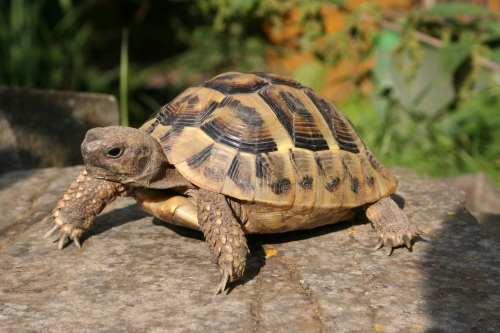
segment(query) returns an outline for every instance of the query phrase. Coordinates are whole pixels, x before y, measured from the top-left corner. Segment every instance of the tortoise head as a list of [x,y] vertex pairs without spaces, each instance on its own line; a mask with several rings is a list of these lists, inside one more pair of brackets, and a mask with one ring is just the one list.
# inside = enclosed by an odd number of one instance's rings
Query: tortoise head
[[110,181],[123,183],[131,186],[148,187],[150,183],[155,181],[156,178],[165,176],[165,170],[169,165],[160,145],[156,140],[145,132],[132,128],[120,126],[95,128],[88,131],[84,140],[81,146],[81,151],[86,167],[87,172],[93,177]]

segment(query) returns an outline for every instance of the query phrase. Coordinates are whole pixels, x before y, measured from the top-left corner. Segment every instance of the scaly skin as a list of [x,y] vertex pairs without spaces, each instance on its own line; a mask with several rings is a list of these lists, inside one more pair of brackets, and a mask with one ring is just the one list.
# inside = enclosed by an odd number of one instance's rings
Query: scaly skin
[[221,274],[221,281],[217,289],[216,294],[225,290],[226,283],[234,281],[240,278],[244,274],[246,263],[246,255],[249,251],[246,239],[242,230],[239,224],[235,218],[227,201],[224,195],[215,193],[200,188],[198,199],[198,222],[213,255],[214,262],[218,264]]
[[54,217],[54,226],[50,231],[45,234],[44,238],[48,238],[59,230],[61,236],[59,242],[59,249],[62,249],[69,238],[73,240],[78,247],[81,247],[79,240],[84,231],[89,229],[97,216],[104,208],[108,204],[112,202],[119,196],[126,196],[131,194],[135,190],[120,184],[97,179],[88,175],[87,171],[83,170],[69,186],[60,198],[50,217]]
[[404,245],[408,248],[411,248],[411,240],[415,237],[423,233],[416,228],[410,221],[407,216],[390,197],[385,197],[373,203],[365,205],[366,216],[371,222],[380,237],[378,244],[374,247],[375,251],[385,245],[387,255],[391,255],[393,247]]

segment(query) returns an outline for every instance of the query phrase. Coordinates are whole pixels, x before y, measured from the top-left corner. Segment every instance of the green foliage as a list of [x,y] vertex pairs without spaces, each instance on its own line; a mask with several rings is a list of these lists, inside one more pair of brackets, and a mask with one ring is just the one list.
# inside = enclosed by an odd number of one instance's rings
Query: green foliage
[[[479,67],[479,56],[499,55],[500,35],[495,17],[485,9],[470,4],[458,3],[443,3],[424,11],[411,13],[404,23],[405,30],[399,39],[389,38],[385,30],[381,33],[377,42],[376,63],[374,74],[377,89],[374,96],[380,120],[372,123],[377,127],[373,149],[386,163],[407,166],[433,176],[439,176],[470,172],[483,171],[500,184],[500,136],[494,134],[500,125],[500,117],[497,111],[500,101],[498,97],[499,87],[495,79],[499,74],[485,71]],[[417,41],[414,31],[423,32],[442,39],[444,43],[441,48],[431,47]]]
[[331,66],[335,66],[341,61],[346,59],[352,61],[363,61],[372,54],[372,47],[376,32],[375,28],[371,25],[367,26],[363,26],[363,15],[368,14],[372,16],[377,20],[381,15],[379,7],[374,4],[366,3],[357,7],[351,12],[346,12],[347,15],[344,26],[336,33],[322,36],[326,42],[324,47],[319,46],[315,53],[327,64]]
[[[2,62],[0,69],[0,85],[10,85],[57,89],[66,89],[90,91],[101,91],[108,85],[111,80],[117,77],[116,72],[104,72],[96,66],[92,65],[90,60],[92,27],[79,21],[92,7],[96,1],[86,1],[74,6],[70,0],[59,0],[60,7],[47,1],[12,0],[9,8],[5,3],[0,3],[0,58]],[[57,12],[52,16],[57,16],[55,22],[50,22],[41,14],[49,4]]]
[[124,28],[122,31],[122,37],[120,55],[120,83],[119,81],[120,89],[120,122],[122,126],[129,126],[128,101],[128,42],[129,36],[128,29]]
[[320,1],[300,0],[272,0],[268,1],[254,0],[195,0],[204,17],[213,17],[212,21],[205,25],[200,25],[192,32],[187,29],[181,29],[178,33],[180,39],[188,41],[189,48],[186,52],[176,57],[176,65],[182,66],[185,77],[193,73],[204,74],[208,77],[224,71],[233,70],[245,71],[254,70],[266,70],[265,51],[271,48],[282,55],[285,49],[274,47],[268,43],[262,31],[262,27],[265,21],[271,22],[275,28],[280,29],[282,18],[286,16],[293,7],[299,8],[300,16],[298,20],[303,28],[297,40],[295,49],[306,50],[314,49],[319,57],[326,58],[327,57],[319,55],[329,48],[318,49],[317,39],[325,37],[325,23],[320,11],[321,6],[328,4],[343,7],[343,1],[339,0]]
[[488,9],[469,3],[451,2],[449,3],[439,3],[425,10],[415,12],[414,14],[421,16],[431,16],[435,15],[439,17],[448,19],[455,20],[462,15],[469,16],[492,16],[492,13]]

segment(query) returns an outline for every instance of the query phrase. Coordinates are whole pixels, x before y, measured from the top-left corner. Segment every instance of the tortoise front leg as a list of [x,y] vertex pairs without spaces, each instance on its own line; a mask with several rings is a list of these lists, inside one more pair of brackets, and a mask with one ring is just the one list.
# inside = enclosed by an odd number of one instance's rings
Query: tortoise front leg
[[198,197],[198,220],[202,231],[213,255],[214,262],[218,264],[221,274],[221,280],[217,288],[216,294],[225,290],[227,282],[231,282],[237,280],[243,275],[246,264],[246,255],[249,251],[246,239],[240,225],[237,221],[224,195],[200,189]]
[[248,248],[245,236],[230,207],[223,195],[201,189],[198,193],[198,207],[189,199],[173,192],[147,189],[138,191],[135,195],[138,206],[145,211],[162,220],[172,224],[179,225],[202,231],[212,253],[215,262],[219,266],[221,274],[221,281],[217,288],[217,293],[224,290],[227,283],[239,279],[244,273]]
[[61,250],[67,242],[68,238],[72,239],[77,246],[81,247],[79,240],[84,231],[88,230],[93,223],[97,215],[103,210],[105,206],[113,201],[119,196],[123,196],[130,195],[134,190],[121,184],[93,178],[84,169],[69,186],[60,198],[50,216],[44,219],[54,218],[54,227],[46,233],[44,238],[47,238],[59,231],[60,237],[58,247]]

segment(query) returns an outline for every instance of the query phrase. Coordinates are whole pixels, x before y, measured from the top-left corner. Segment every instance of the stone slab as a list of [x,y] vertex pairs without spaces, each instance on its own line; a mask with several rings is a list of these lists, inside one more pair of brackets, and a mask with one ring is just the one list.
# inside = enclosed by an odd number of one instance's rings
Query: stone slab
[[104,94],[64,91],[31,89],[18,87],[0,87],[0,174],[14,170],[56,166],[60,167],[81,164],[82,160],[80,150],[80,145],[88,129],[99,126],[119,125],[119,113],[117,101],[113,96]]
[[219,277],[200,232],[168,225],[139,210],[130,198],[119,199],[107,207],[83,238],[81,251],[72,244],[58,252],[56,239],[44,240],[43,235],[51,226],[49,222],[40,222],[43,216],[49,213],[61,192],[82,167],[70,167],[8,173],[0,178],[0,324],[2,332],[308,332],[496,332],[500,326],[500,245],[488,236],[486,231],[465,208],[465,194],[440,182],[417,177],[411,170],[391,169],[400,179],[400,186],[395,198],[418,227],[429,235],[416,241],[412,251],[400,247],[388,258],[384,250],[372,251],[378,238],[362,212],[355,220],[312,230],[273,235],[252,235],[248,237],[251,250],[247,270],[242,280],[232,284],[227,295],[214,295]]
[[471,174],[461,175],[453,177],[449,177],[441,179],[444,183],[454,187],[465,192],[467,196],[466,208],[477,218],[479,223],[486,227],[491,237],[500,242],[500,190],[487,176],[480,172],[475,174]]

